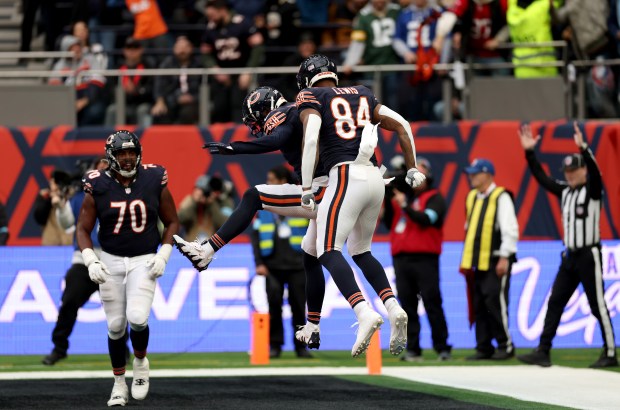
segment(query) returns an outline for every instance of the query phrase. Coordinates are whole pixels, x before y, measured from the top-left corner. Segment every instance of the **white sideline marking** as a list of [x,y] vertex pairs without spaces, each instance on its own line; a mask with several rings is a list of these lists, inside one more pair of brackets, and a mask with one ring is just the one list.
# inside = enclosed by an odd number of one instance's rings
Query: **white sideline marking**
[[[409,366],[407,367],[382,367],[382,374],[407,380],[506,396],[527,401],[550,404],[582,409],[604,410],[619,409],[620,403],[620,373],[593,369],[577,369],[558,366],[543,368],[536,366],[443,366],[439,367]],[[150,377],[224,377],[269,376],[338,375],[366,375],[368,370],[364,367],[301,367],[269,368],[253,367],[251,368],[219,369],[187,369],[151,370]],[[92,378],[112,378],[111,371],[42,371],[40,372],[0,372],[0,380],[67,379]],[[132,377],[132,371],[127,371],[127,377]]]
[[383,367],[383,374],[413,381],[483,392],[512,397],[520,400],[564,406],[572,408],[604,410],[620,409],[620,373],[593,369],[579,369],[557,366],[546,368],[526,365],[522,366],[456,366],[442,367]]
[[[150,371],[150,377],[231,377],[254,376],[290,376],[313,375],[361,375],[368,374],[366,367],[308,367],[298,368],[294,367],[274,368],[266,368],[254,367],[249,368],[209,369],[165,369],[159,370],[155,369]],[[102,378],[112,378],[112,371],[34,371],[32,372],[11,372],[4,373],[0,372],[0,380],[26,380],[59,379]],[[127,377],[132,377],[132,371],[128,370],[126,374]]]

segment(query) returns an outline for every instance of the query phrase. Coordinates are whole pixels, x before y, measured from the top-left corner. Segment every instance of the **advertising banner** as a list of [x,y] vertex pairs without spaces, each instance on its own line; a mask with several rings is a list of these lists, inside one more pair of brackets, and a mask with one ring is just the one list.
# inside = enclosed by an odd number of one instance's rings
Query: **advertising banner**
[[[264,278],[255,276],[251,246],[246,244],[231,244],[222,249],[207,271],[199,273],[175,250],[165,272],[159,280],[149,321],[151,332],[149,352],[205,352],[248,351],[250,342],[250,314],[252,310],[267,311]],[[0,355],[49,353],[52,348],[51,335],[57,317],[66,271],[69,267],[73,250],[69,247],[0,247]],[[517,349],[536,346],[543,324],[549,292],[560,262],[561,245],[560,241],[529,241],[519,243],[518,261],[513,268],[510,289],[509,313],[510,331]],[[475,344],[475,329],[470,329],[467,319],[467,303],[464,278],[457,272],[462,244],[455,242],[444,243],[441,261],[441,288],[449,332],[449,342],[456,348],[473,348]],[[349,350],[355,339],[355,315],[328,275],[321,324],[321,350]],[[598,347],[602,345],[600,329],[596,320],[591,314],[586,295],[580,286],[567,304],[553,347]],[[79,312],[77,322],[70,339],[70,354],[107,352],[107,332],[104,312],[97,292]],[[620,241],[606,241],[603,250],[603,275],[605,282],[605,296],[615,330],[620,329]],[[356,266],[352,265],[366,298],[382,315],[387,316],[381,302]],[[388,243],[374,243],[373,252],[386,269],[390,280],[395,283]],[[430,331],[424,309],[420,304],[423,349],[431,349]],[[286,304],[284,311],[286,349],[291,350],[293,336],[289,310]],[[389,346],[389,323],[387,319],[381,330],[382,348]]]

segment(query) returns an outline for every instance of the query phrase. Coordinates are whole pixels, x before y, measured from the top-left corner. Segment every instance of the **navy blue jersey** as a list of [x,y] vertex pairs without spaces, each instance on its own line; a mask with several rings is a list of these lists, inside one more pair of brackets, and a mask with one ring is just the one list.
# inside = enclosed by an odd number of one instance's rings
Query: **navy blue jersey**
[[[370,122],[375,108],[379,104],[373,93],[367,88],[363,86],[355,86],[353,87],[324,87],[306,88],[299,93],[296,102],[299,112],[311,108],[316,110],[321,114],[322,122],[319,139],[319,156],[327,171],[337,164],[346,161],[354,161],[358,155],[361,139],[362,131],[365,125]],[[376,160],[373,154],[371,161],[376,165]]]
[[231,21],[225,25],[219,26],[212,22],[208,22],[206,31],[203,37],[203,41],[210,49],[216,59],[218,66],[223,68],[238,67],[243,67],[247,66],[251,50],[248,40],[253,34],[257,33],[257,29],[251,20],[240,15],[233,15]]
[[158,220],[161,192],[167,186],[168,178],[166,169],[158,165],[150,164],[142,164],[139,168],[136,176],[132,183],[125,189],[110,173],[114,171],[89,171],[83,179],[83,190],[94,196],[96,211],[96,216],[100,224],[98,237],[103,251],[117,256],[130,257],[152,253],[156,252],[161,241],[161,237],[158,230]]
[[[255,154],[275,151],[280,150],[287,161],[293,168],[301,182],[301,170],[303,126],[300,120],[298,111],[293,103],[288,103],[280,107],[271,111],[266,118],[262,135],[254,141],[246,142],[235,142],[231,143],[233,150],[236,154]],[[326,174],[321,161],[318,162],[314,176],[315,178]]]

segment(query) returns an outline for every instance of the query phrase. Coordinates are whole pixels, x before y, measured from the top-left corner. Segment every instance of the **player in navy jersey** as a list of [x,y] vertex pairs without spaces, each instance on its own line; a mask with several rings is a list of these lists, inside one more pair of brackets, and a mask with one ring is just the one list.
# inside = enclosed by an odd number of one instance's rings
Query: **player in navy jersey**
[[[83,188],[86,193],[80,213],[76,231],[77,241],[91,280],[98,284],[108,326],[108,347],[115,380],[108,406],[125,405],[128,401],[128,390],[125,380],[125,333],[128,322],[131,330],[129,334],[134,351],[132,393],[134,399],[143,400],[149,391],[149,362],[146,356],[149,337],[148,319],[156,286],[156,279],[162,275],[171,253],[172,235],[178,231],[179,224],[173,199],[167,187],[168,179],[166,170],[161,166],[150,164],[141,164],[142,149],[137,136],[129,131],[118,131],[108,137],[105,147],[109,168],[103,172],[96,170],[88,172],[83,179]],[[98,237],[102,250],[100,258],[95,254],[90,235],[98,219],[99,223]],[[158,218],[164,226],[163,237],[158,231]]]
[[339,87],[336,65],[324,55],[313,55],[302,62],[297,77],[299,92],[296,102],[304,128],[302,167],[302,206],[313,210],[316,205],[310,182],[319,157],[330,175],[328,187],[317,215],[317,238],[316,247],[320,262],[328,269],[339,289],[348,301],[357,316],[359,325],[358,333],[351,353],[355,358],[366,350],[374,333],[383,323],[383,318],[368,305],[355,280],[353,272],[341,253],[345,240],[350,254],[386,307],[391,327],[390,352],[395,355],[400,354],[406,346],[407,315],[397,302],[383,268],[370,252],[372,238],[384,196],[384,180],[373,155],[377,144],[377,123],[383,128],[397,133],[408,170],[406,180],[412,187],[418,186],[426,177],[416,169],[414,144],[410,126],[401,116],[387,107],[378,103],[373,93],[363,86]]
[[[269,87],[259,87],[247,95],[242,105],[243,121],[257,138],[252,141],[227,144],[215,142],[205,144],[212,154],[232,155],[265,153],[280,150],[287,161],[294,169],[299,178],[301,177],[301,141],[303,130],[295,105],[287,102],[279,91]],[[180,252],[190,260],[195,268],[201,271],[206,269],[217,251],[245,230],[251,223],[257,211],[264,209],[283,216],[298,217],[312,219],[306,235],[316,236],[316,211],[304,209],[301,205],[301,186],[294,184],[271,185],[263,184],[254,187],[245,192],[240,203],[222,227],[205,243],[189,242],[174,234],[174,241]],[[320,344],[318,323],[323,299],[325,283],[321,265],[316,258],[316,249],[308,246],[304,251],[304,267],[311,286],[308,292],[315,296],[308,303],[308,315],[315,323],[306,342],[310,348],[318,348]],[[327,186],[327,177],[320,163],[314,174],[312,185],[318,203],[322,197]],[[308,243],[315,243],[314,239]]]

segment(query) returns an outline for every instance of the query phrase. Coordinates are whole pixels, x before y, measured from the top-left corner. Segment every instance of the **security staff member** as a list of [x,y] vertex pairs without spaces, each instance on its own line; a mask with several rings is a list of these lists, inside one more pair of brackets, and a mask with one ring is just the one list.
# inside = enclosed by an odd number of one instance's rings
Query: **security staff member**
[[[465,171],[473,188],[467,196],[466,205],[467,220],[466,225],[466,235],[460,267],[460,271],[466,276],[470,309],[470,325],[476,322],[476,353],[466,359],[470,360],[505,360],[514,356],[514,348],[508,325],[508,300],[511,266],[515,259],[519,231],[512,196],[505,188],[497,186],[494,181],[495,170],[493,164],[488,159],[475,159]],[[496,349],[491,342],[494,338],[498,344]]]
[[407,349],[401,360],[411,362],[422,361],[422,350],[420,346],[420,323],[418,313],[418,296],[422,298],[432,333],[433,348],[438,354],[439,360],[443,361],[451,359],[451,346],[447,344],[448,332],[439,283],[439,258],[441,253],[443,237],[443,224],[446,211],[446,203],[440,192],[432,186],[433,177],[430,161],[418,155],[417,160],[418,169],[426,176],[426,180],[414,190],[404,182],[405,169],[403,156],[397,156],[391,162],[394,167],[395,159],[401,163],[402,179],[397,177],[392,190],[387,189],[384,216],[384,223],[390,231],[390,239],[398,297],[408,316],[407,339]]
[[530,126],[524,125],[521,129],[519,135],[530,170],[538,182],[547,190],[561,199],[565,250],[562,254],[562,260],[551,291],[543,328],[538,347],[529,354],[517,356],[520,361],[545,367],[551,366],[550,350],[564,309],[580,282],[584,288],[592,313],[600,324],[604,346],[600,358],[589,367],[596,368],[619,366],[616,353],[613,327],[604,297],[604,286],[602,274],[600,235],[600,219],[603,191],[602,177],[592,153],[585,141],[576,121],[574,127],[574,140],[581,153],[565,156],[561,168],[567,181],[557,181],[546,175],[536,157],[534,149],[541,136],[533,137]]
[[[306,277],[303,263],[302,240],[307,230],[309,223],[308,219],[293,217],[284,217],[268,211],[258,211],[252,239],[257,275],[266,276],[266,286],[270,317],[270,357],[275,358],[281,356],[281,349],[284,342],[284,331],[282,319],[282,310],[284,287],[288,286],[288,299],[292,315],[292,332],[297,356],[301,358],[307,358],[311,357],[304,344],[294,338],[295,330],[305,325],[305,307],[306,303],[305,290]],[[269,171],[267,175],[267,184],[278,185],[293,182],[293,178],[289,170],[283,166],[277,166]]]

